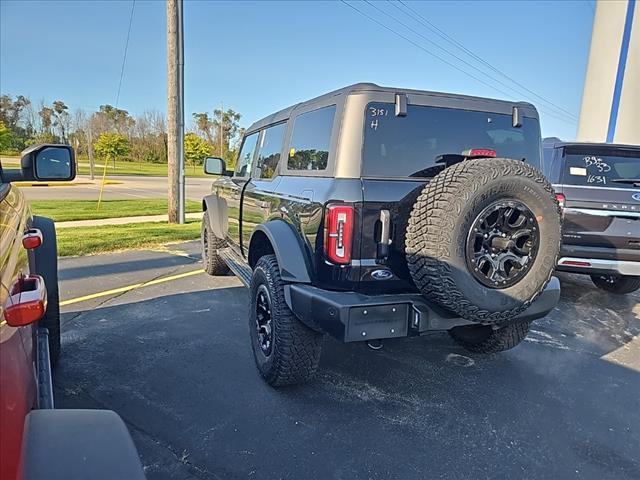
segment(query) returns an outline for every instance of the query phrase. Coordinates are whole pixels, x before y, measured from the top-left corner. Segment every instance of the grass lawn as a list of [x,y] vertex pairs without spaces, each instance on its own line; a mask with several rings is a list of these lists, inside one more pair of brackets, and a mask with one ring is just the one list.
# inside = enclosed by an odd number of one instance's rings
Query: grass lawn
[[[30,202],[33,212],[38,215],[49,217],[56,221],[67,221],[112,218],[145,215],[167,214],[167,199],[141,199],[139,200],[106,200],[101,202],[100,208],[97,212],[97,200],[38,200]],[[186,213],[202,211],[201,203],[197,201],[187,200]]]
[[57,230],[58,256],[85,255],[119,250],[141,248],[161,245],[168,242],[177,241],[182,241],[198,239],[200,235],[201,224],[200,220],[189,220],[184,225],[170,224],[163,222],[155,222],[120,225],[67,228]]
[[[117,161],[115,170],[110,162],[107,168],[107,176],[128,175],[157,176],[167,176],[167,164],[144,163],[134,162]],[[185,165],[185,173],[187,177],[206,177],[202,166],[197,166]],[[89,175],[89,163],[82,160],[78,162],[78,174]],[[104,165],[102,161],[96,161],[97,166],[94,170],[95,177],[102,177]]]
[[[110,162],[107,168],[107,176],[128,175],[155,176],[167,176],[167,164],[161,164],[141,162],[116,161],[116,166],[115,170]],[[185,165],[185,173],[187,177],[210,177],[204,173],[202,165],[196,165],[195,168],[191,165]],[[19,168],[20,158],[2,156],[0,162],[7,168]],[[89,162],[85,159],[77,159],[77,174],[89,175]],[[94,170],[94,174],[96,178],[102,177],[104,165],[103,160],[96,160],[96,166]]]

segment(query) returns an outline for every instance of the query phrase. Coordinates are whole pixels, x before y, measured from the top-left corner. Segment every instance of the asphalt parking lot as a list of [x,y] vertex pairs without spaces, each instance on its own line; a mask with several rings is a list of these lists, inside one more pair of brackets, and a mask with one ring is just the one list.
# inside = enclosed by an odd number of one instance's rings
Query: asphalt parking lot
[[[200,272],[198,243],[193,242],[157,249],[60,260],[61,300],[81,299],[63,307],[63,353],[54,378],[57,408],[109,408],[119,413],[129,426],[149,479],[307,479],[521,478],[640,479],[640,294],[618,297],[594,289],[587,277],[561,275],[563,301],[551,315],[536,322],[528,339],[513,351],[487,356],[469,354],[454,344],[446,333],[385,342],[383,350],[374,351],[361,344],[344,345],[327,338],[317,380],[304,386],[275,390],[263,383],[254,367],[248,339],[246,291],[233,276],[213,278]],[[153,283],[126,291],[123,287],[147,282]]]
[[[103,200],[127,200],[146,198],[166,198],[168,185],[167,177],[114,175],[107,178],[112,181],[103,188]],[[57,199],[74,200],[97,200],[101,189],[101,176],[96,174],[95,181],[91,181],[87,175],[78,175],[72,185],[57,185],[53,188],[44,188],[40,186],[24,186],[20,187],[28,200],[53,200]],[[212,178],[198,178],[186,177],[185,182],[185,194],[187,199],[199,201],[206,195],[210,193]]]

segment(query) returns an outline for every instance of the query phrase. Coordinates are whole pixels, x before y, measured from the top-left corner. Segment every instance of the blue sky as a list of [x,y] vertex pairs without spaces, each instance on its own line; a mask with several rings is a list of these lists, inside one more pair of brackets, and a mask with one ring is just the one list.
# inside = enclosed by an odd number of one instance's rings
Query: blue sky
[[[221,102],[241,113],[244,126],[283,107],[351,83],[368,80],[379,84],[529,101],[541,107],[543,135],[573,139],[577,124],[561,120],[548,113],[551,109],[529,94],[520,94],[507,89],[440,50],[423,37],[433,40],[467,61],[474,61],[398,10],[402,4],[349,2],[426,50],[430,50],[508,94],[502,93],[451,67],[340,2],[213,2],[185,1],[185,114],[218,108]],[[27,95],[34,101],[63,99],[71,109],[96,110],[100,104],[115,102],[131,5],[131,1],[1,1],[0,6],[0,92]],[[594,9],[592,1],[520,1],[516,2],[444,1],[417,2],[406,0],[406,4],[479,56],[547,100],[578,116],[587,59]],[[148,109],[166,110],[166,2],[158,0],[137,0],[119,106],[135,114]],[[399,25],[375,7],[401,20],[406,26]]]

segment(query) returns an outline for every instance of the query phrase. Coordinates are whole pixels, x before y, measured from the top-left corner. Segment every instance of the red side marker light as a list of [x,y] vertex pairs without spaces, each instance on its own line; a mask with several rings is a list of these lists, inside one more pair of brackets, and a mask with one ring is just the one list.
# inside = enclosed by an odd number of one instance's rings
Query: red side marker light
[[4,310],[4,317],[8,325],[15,327],[19,327],[31,324],[41,319],[44,315],[47,305],[47,301],[46,290],[43,278],[37,275],[30,275],[20,279],[10,288],[10,296]]
[[22,240],[23,247],[26,249],[34,249],[39,247],[42,243],[43,239],[41,231],[38,229],[28,229],[24,234]]
[[557,201],[561,209],[565,209],[566,199],[565,195],[559,193],[555,195]]

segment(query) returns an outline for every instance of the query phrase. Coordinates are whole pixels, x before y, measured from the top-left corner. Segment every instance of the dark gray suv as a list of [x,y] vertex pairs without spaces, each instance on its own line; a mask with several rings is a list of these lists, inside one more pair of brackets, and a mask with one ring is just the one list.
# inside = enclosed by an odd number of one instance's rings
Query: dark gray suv
[[544,142],[544,170],[554,187],[560,201],[564,206],[563,241],[557,270],[589,274],[597,287],[618,294],[630,293],[640,288],[640,146],[587,143]]

